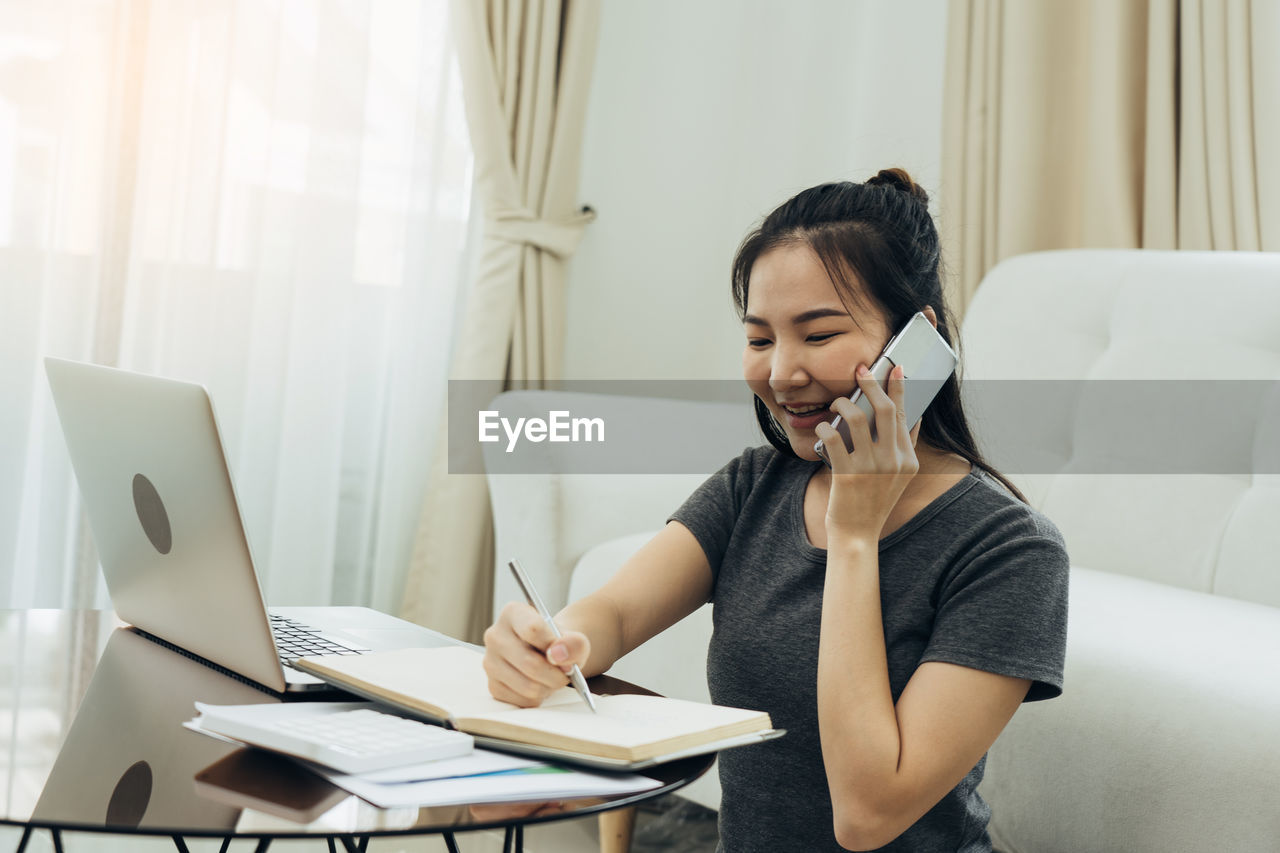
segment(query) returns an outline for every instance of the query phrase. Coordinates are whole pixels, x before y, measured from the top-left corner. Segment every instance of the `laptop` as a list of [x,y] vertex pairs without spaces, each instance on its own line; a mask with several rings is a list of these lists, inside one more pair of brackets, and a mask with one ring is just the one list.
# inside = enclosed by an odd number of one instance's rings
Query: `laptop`
[[290,659],[317,654],[358,654],[373,650],[458,644],[462,641],[365,607],[283,607],[266,609],[210,397],[201,385],[51,357],[44,364],[115,612],[148,638],[279,694],[333,691],[323,681],[286,665]]

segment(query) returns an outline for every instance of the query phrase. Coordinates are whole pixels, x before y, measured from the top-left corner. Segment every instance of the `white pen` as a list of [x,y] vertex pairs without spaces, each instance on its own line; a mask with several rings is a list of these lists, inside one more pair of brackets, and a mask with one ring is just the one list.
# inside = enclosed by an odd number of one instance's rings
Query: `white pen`
[[[516,561],[512,560],[508,564],[528,603],[536,609],[557,640],[562,636],[550,613],[528,577]],[[596,705],[578,665],[573,664],[569,676],[571,682],[593,713],[597,713]]]

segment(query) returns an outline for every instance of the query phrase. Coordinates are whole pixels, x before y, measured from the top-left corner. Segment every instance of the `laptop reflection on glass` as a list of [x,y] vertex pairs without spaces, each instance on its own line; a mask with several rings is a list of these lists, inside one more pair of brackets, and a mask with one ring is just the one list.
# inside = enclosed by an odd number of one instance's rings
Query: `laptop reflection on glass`
[[46,371],[115,612],[149,638],[221,668],[277,694],[332,690],[319,680],[286,665],[292,658],[320,654],[357,654],[372,650],[459,644],[459,640],[365,607],[265,607],[210,397],[204,386],[79,362],[45,358]]

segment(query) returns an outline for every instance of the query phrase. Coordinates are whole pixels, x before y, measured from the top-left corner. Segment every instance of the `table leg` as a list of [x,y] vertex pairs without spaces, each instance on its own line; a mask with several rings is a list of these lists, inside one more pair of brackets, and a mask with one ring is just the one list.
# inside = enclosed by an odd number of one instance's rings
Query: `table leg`
[[452,832],[443,832],[442,835],[449,853],[460,853],[456,840]]
[[636,807],[629,807],[604,812],[599,815],[600,843],[601,853],[629,853],[636,816]]
[[516,825],[506,827],[504,836],[503,853],[523,853],[523,825]]
[[[29,841],[32,831],[32,827],[25,826],[17,847],[14,853],[23,853]],[[61,843],[60,831],[55,828],[50,828],[50,832],[54,848],[57,853],[63,853],[63,849]]]
[[185,839],[181,836],[175,834],[172,838],[178,851],[178,853],[190,853],[189,849],[185,843]]

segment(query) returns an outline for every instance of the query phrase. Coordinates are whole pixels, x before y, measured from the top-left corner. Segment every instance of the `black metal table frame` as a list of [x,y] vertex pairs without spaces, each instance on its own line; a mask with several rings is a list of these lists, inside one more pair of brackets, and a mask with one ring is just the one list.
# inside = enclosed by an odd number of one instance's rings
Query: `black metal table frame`
[[[324,836],[318,834],[313,838],[326,840],[330,853],[337,853],[336,840],[340,840],[347,853],[365,853],[372,835],[341,834]],[[34,829],[46,829],[50,832],[55,853],[63,853],[61,838],[62,827],[36,827],[26,824],[14,853],[23,853]],[[523,853],[523,824],[506,826],[502,853]],[[265,853],[276,836],[260,837],[250,834],[242,835],[224,836],[218,853],[226,853],[232,840],[239,838],[259,838],[255,853]],[[423,832],[421,835],[442,835],[449,853],[461,853],[452,831]],[[179,834],[170,836],[179,853],[190,853],[184,837]],[[66,828],[74,832],[89,832],[102,831],[87,828]],[[309,836],[289,836],[290,841]],[[164,838],[163,834],[157,833],[149,837]]]

